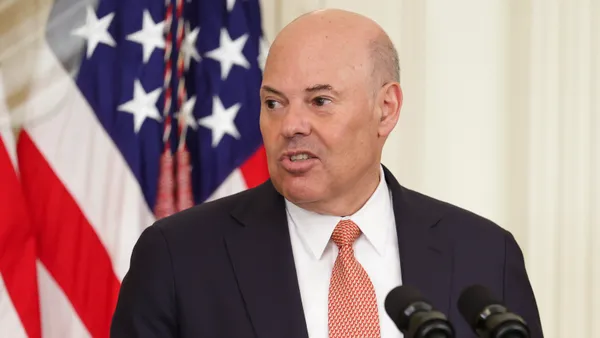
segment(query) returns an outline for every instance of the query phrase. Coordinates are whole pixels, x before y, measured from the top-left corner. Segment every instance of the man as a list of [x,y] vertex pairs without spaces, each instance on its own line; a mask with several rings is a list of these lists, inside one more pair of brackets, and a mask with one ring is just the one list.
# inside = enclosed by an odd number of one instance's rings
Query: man
[[458,338],[475,337],[457,310],[457,298],[464,287],[482,283],[503,300],[510,309],[524,317],[536,338],[542,335],[535,299],[527,276],[521,251],[511,234],[491,222],[471,213],[404,188],[380,162],[384,142],[397,123],[402,100],[396,51],[388,37],[376,23],[362,16],[339,10],[322,10],[302,16],[283,29],[270,49],[260,94],[262,103],[260,125],[267,154],[271,179],[263,185],[232,196],[198,206],[157,222],[143,233],[133,252],[130,270],[124,279],[111,331],[113,337],[261,337],[269,338],[340,337],[402,337],[382,307],[386,295],[395,286],[406,284],[416,287],[453,322]]

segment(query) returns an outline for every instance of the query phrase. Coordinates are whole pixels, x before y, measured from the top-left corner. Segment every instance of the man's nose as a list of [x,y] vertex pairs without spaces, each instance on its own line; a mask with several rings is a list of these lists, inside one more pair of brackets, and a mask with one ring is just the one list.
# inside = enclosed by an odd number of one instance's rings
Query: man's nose
[[282,135],[287,138],[291,138],[300,135],[308,135],[310,132],[310,124],[307,117],[307,112],[301,108],[295,107],[290,106],[284,116],[282,126]]

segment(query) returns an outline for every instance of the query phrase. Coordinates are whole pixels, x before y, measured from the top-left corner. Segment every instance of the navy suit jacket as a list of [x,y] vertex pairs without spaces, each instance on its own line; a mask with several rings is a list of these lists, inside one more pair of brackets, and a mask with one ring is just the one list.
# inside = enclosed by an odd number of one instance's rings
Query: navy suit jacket
[[[308,338],[305,316],[302,306],[288,229],[284,199],[268,181],[258,187],[215,201],[202,204],[158,221],[143,232],[133,250],[130,268],[123,280],[111,328],[111,337],[144,338],[162,337],[217,338]],[[462,289],[473,284],[481,284],[487,287],[513,311],[524,317],[532,331],[532,338],[543,338],[536,302],[525,268],[522,252],[511,234],[490,221],[469,212],[402,187],[385,167],[385,178],[392,193],[399,245],[403,283],[417,287],[436,308],[445,313],[454,325],[459,338],[476,337],[460,315],[456,303]]]

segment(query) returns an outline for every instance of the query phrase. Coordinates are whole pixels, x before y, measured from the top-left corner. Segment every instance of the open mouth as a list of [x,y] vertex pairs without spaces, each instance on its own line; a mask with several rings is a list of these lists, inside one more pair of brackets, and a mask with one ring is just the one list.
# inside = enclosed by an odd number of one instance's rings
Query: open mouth
[[296,154],[289,156],[289,157],[292,162],[302,161],[307,160],[313,158],[312,156],[306,153],[298,153],[300,154]]
[[281,159],[281,163],[284,169],[289,172],[295,174],[303,174],[309,171],[318,164],[318,158],[312,153],[308,151],[303,151],[299,150],[299,151],[288,152],[284,153]]

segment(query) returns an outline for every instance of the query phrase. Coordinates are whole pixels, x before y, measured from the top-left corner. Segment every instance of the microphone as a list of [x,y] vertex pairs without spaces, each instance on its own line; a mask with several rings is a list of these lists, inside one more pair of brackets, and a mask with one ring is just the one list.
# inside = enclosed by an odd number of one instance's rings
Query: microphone
[[384,304],[387,313],[398,328],[403,333],[406,338],[455,338],[454,328],[443,313],[434,310],[432,305],[422,296],[418,290],[411,286],[403,285],[395,288],[390,291],[386,297]]
[[458,310],[474,332],[481,338],[530,338],[529,328],[523,318],[509,311],[504,304],[497,300],[495,298],[488,289],[480,285],[473,285],[463,290],[458,300]]

